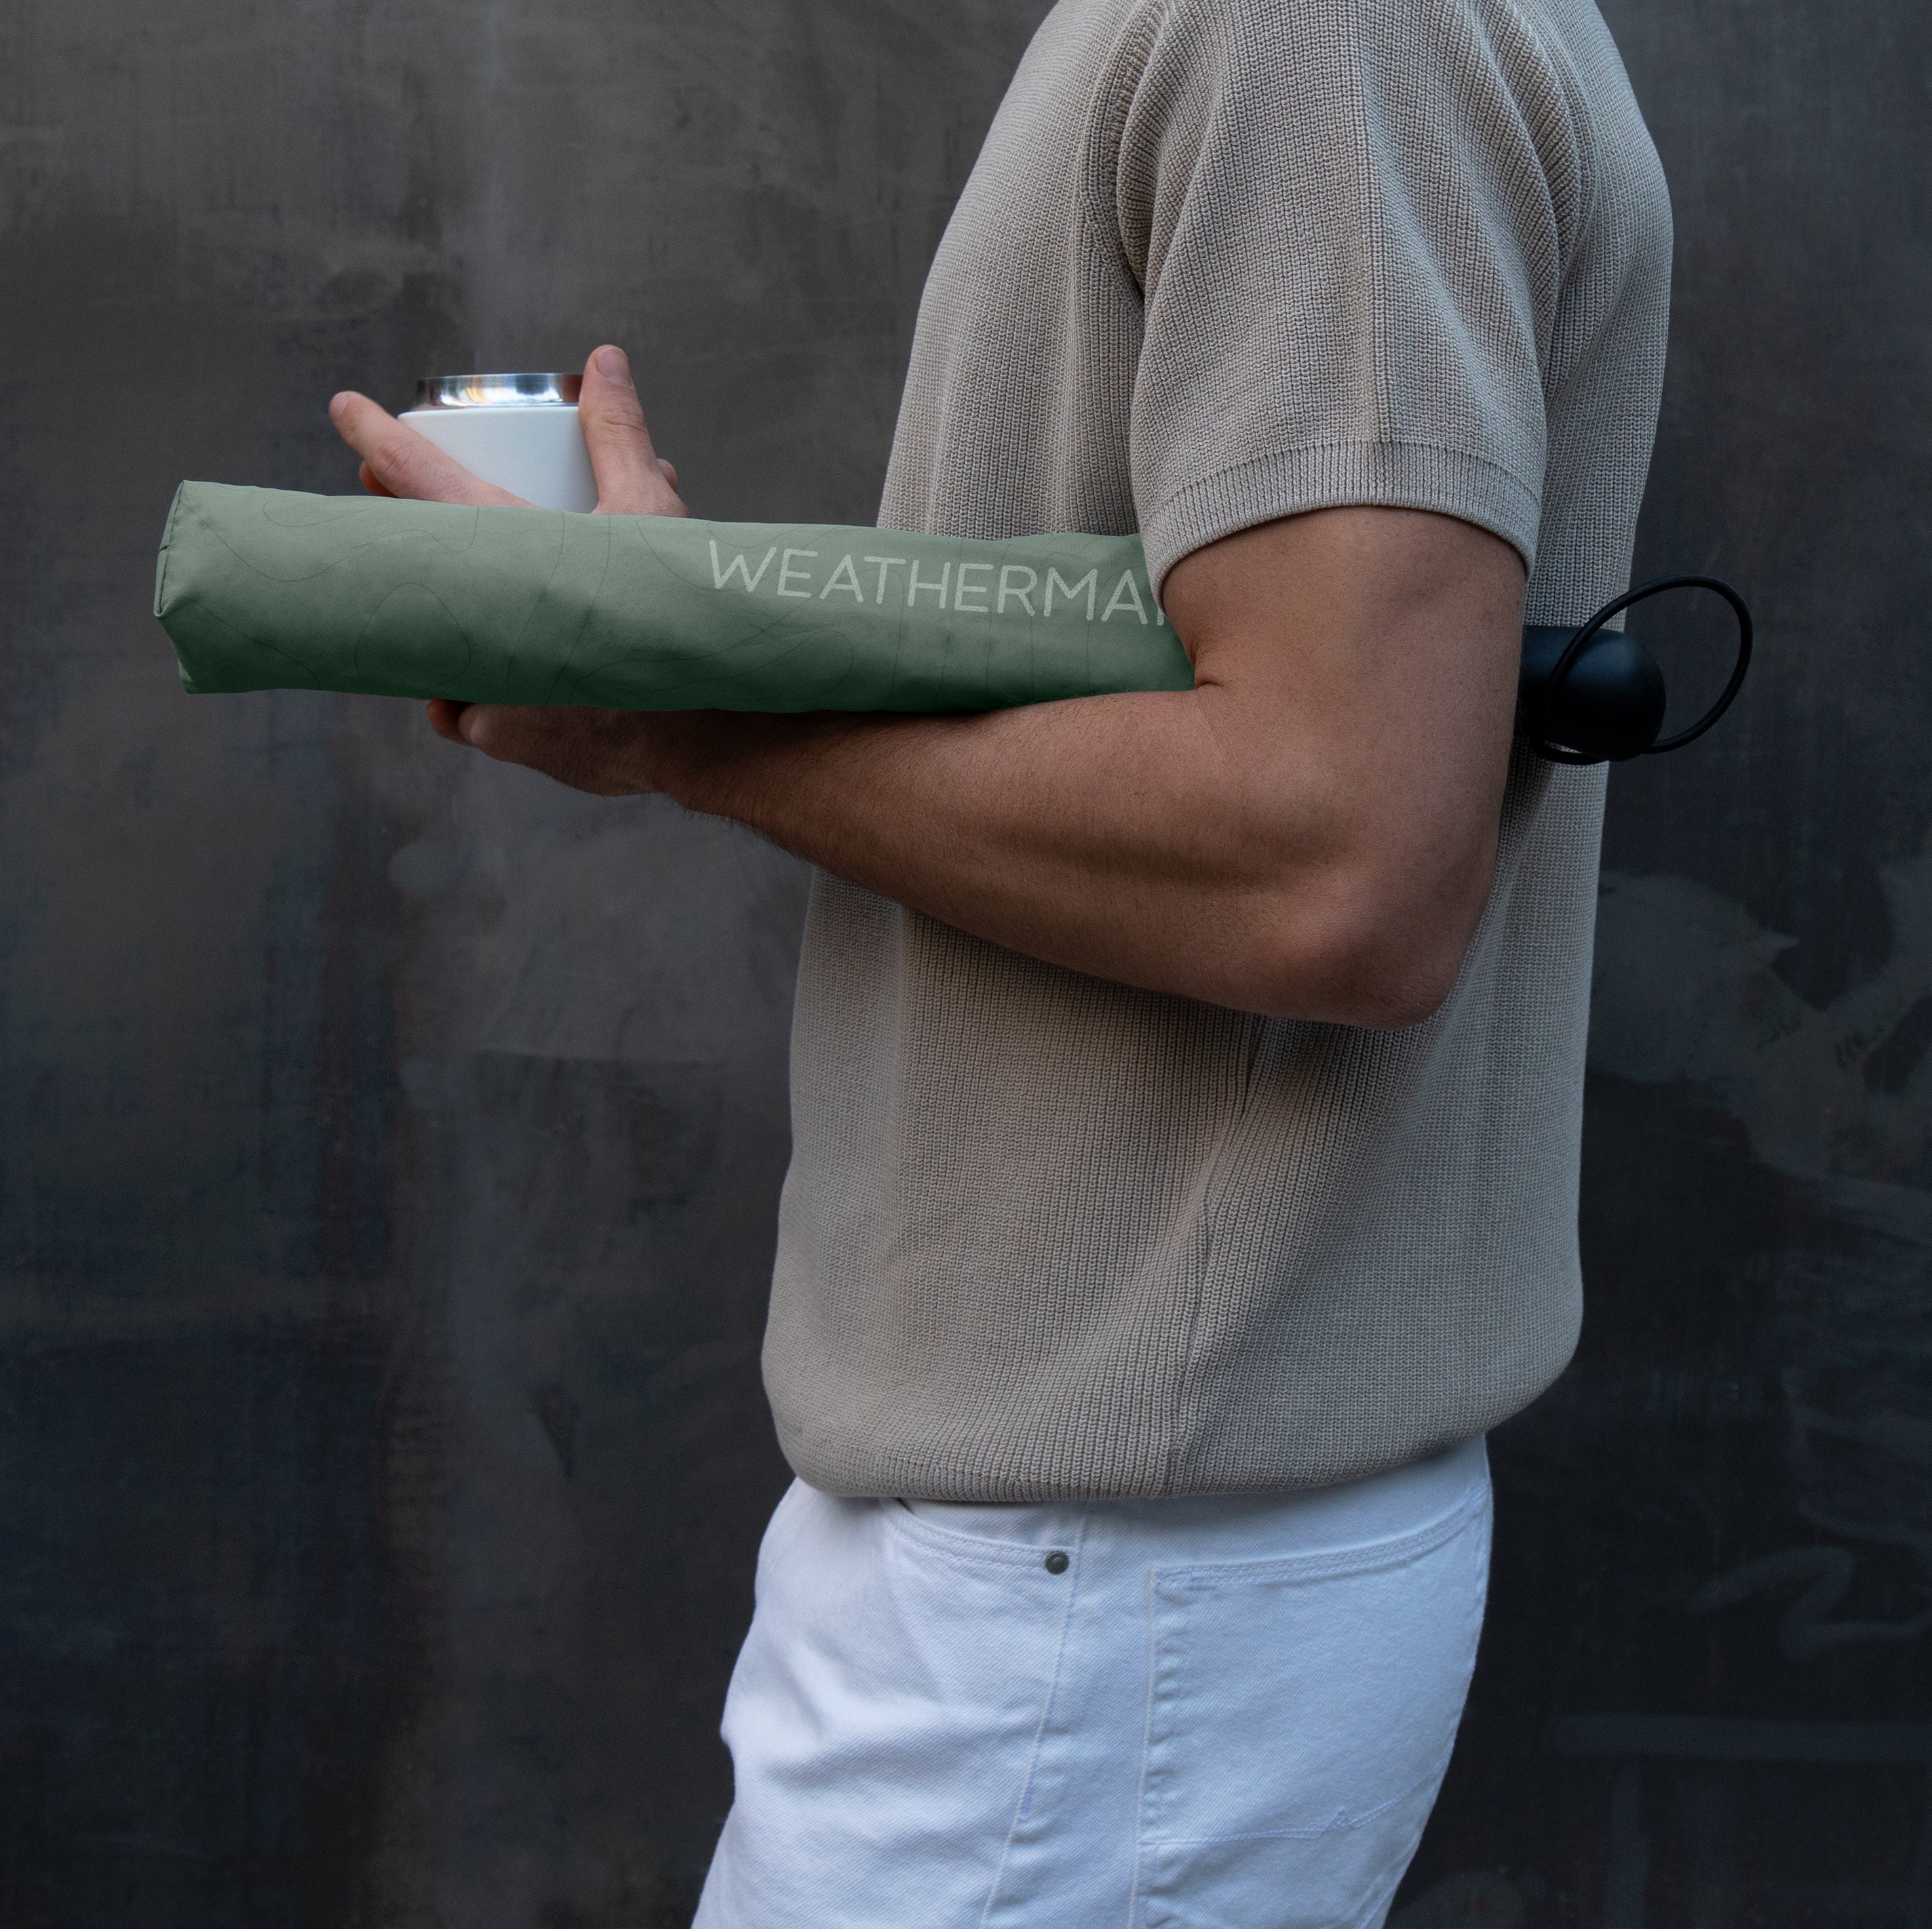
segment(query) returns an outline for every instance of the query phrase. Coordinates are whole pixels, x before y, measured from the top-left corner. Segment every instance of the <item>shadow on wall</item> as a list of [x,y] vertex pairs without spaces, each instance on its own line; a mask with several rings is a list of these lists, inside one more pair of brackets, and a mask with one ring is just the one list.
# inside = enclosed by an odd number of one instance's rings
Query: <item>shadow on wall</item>
[[1692,1603],[1694,1611],[1715,1614],[1763,1589],[1796,1596],[1781,1625],[1783,1653],[1799,1660],[1848,1642],[1910,1639],[1932,1624],[1932,1609],[1885,1620],[1832,1618],[1850,1585],[1854,1558],[1843,1542],[1908,1551],[1932,1594],[1932,1327],[1927,1315],[1927,1257],[1932,1244],[1932,1000],[1926,974],[1932,952],[1932,846],[1908,862],[1880,868],[1894,942],[1883,968],[1818,1008],[1787,985],[1772,968],[1796,940],[1760,928],[1743,909],[1688,879],[1606,875],[1600,907],[1592,1068],[1639,1085],[1685,1087],[1739,1128],[1750,1157],[1782,1178],[1801,1238],[1768,1260],[1760,1285],[1772,1312],[1763,1343],[1775,1358],[1785,1422],[1785,1460],[1800,1512],[1834,1543],[1764,1556],[1712,1580]]
[[[1932,1326],[1926,1318],[1932,1223],[1932,850],[1880,870],[1891,940],[1881,964],[1815,1004],[1779,972],[1794,944],[1706,885],[1682,878],[1606,873],[1599,914],[1585,1219],[1592,1300],[1577,1366],[1543,1403],[1496,1436],[1500,1531],[1491,1622],[1464,1742],[1395,1929],[1501,1929],[1580,1919],[1610,1928],[1819,1922],[1917,1924],[1932,1916],[1932,1710],[1924,1637],[1932,1630]],[[1486,1842],[1495,1863],[1468,1866]]]

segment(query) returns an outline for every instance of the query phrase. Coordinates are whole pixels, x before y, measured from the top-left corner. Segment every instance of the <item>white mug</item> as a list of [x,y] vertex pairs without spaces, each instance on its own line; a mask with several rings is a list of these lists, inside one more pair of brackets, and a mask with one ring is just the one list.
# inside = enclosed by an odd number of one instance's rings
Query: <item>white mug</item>
[[399,418],[473,473],[539,507],[586,513],[596,507],[598,494],[578,420],[579,376],[542,373],[472,374],[425,377],[418,381],[416,404]]

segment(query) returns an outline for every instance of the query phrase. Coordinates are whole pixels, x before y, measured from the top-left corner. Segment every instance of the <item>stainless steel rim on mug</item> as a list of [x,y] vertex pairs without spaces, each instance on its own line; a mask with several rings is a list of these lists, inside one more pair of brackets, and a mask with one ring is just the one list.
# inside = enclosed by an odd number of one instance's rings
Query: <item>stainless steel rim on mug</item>
[[452,374],[421,377],[416,383],[416,408],[456,408],[484,406],[574,406],[579,403],[581,376],[574,374],[547,372]]

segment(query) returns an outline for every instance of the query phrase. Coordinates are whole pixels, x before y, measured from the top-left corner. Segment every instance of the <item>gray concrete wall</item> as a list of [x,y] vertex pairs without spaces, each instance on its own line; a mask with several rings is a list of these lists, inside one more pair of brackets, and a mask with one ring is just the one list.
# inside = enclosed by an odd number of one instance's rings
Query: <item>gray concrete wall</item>
[[[160,514],[180,476],[348,488],[322,403],[350,382],[396,400],[427,368],[570,365],[605,334],[630,345],[658,439],[705,514],[868,520],[924,266],[1040,0],[746,0],[736,8],[322,4],[22,3],[0,20],[0,1924],[638,1929],[684,1922],[729,1789],[714,1728],[762,1516],[784,1480],[755,1376],[773,1198],[785,1155],[783,1048],[801,878],[755,840],[651,803],[597,804],[447,749],[408,706],[297,694],[188,701],[146,607]],[[1928,304],[1925,16],[1907,1],[1617,0],[1612,14],[1676,188],[1681,278],[1670,390],[1640,566],[1718,568],[1760,606],[1762,668],[1739,716],[1700,751],[1618,775],[1608,842],[1585,1216],[1593,1313],[1572,1375],[1496,1442],[1501,1526],[1493,1616],[1465,1742],[1405,1898],[1402,1927],[1920,1922],[1932,1905],[1927,1583],[1932,1580],[1932,1366],[1926,1335],[1932,860],[1925,853]]]

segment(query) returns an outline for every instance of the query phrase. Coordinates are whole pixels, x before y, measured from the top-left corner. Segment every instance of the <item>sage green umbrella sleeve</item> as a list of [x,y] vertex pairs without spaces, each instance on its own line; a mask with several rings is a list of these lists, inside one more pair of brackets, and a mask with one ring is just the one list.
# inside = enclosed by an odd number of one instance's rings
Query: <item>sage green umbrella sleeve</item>
[[1054,536],[981,542],[868,528],[732,524],[326,496],[188,482],[176,493],[158,562],[155,610],[177,651],[184,686],[197,694],[288,688],[496,703],[772,711],[974,711],[1113,691],[1191,688],[1188,658],[1154,599],[1138,538]]

